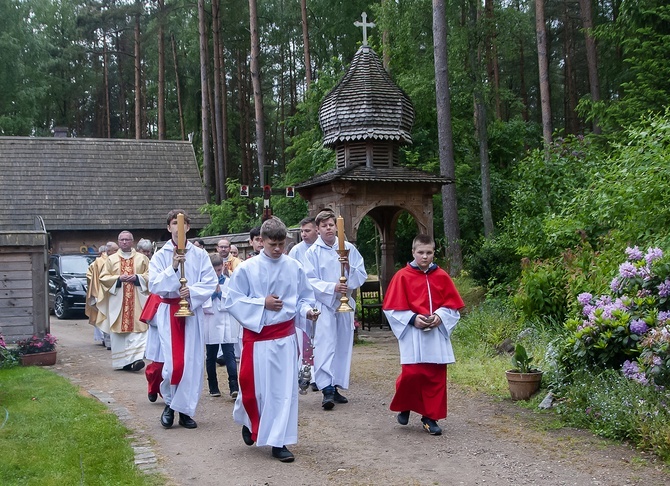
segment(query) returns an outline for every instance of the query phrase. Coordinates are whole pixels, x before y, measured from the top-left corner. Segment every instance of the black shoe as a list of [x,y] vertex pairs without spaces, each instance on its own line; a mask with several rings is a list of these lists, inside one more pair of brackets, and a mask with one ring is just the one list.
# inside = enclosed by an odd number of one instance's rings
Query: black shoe
[[219,397],[221,396],[221,392],[217,389],[213,390],[210,390],[209,395],[213,397]]
[[333,395],[334,401],[334,402],[340,404],[344,404],[348,403],[348,399],[344,396],[339,393],[337,389],[335,389],[334,396]]
[[174,412],[170,407],[169,405],[166,405],[163,412],[162,413],[160,421],[161,421],[161,425],[166,428],[168,428],[172,427],[174,420]]
[[156,402],[158,395],[159,394],[153,393],[148,393],[148,400],[153,403],[154,402]]
[[322,390],[323,395],[322,406],[325,410],[330,410],[334,408],[335,402],[335,391],[332,386],[328,386]]
[[293,462],[295,458],[293,454],[285,446],[280,447],[272,447],[272,457],[277,458],[281,462]]
[[251,446],[255,443],[252,437],[252,433],[251,432],[247,426],[243,426],[242,429],[242,436],[243,440],[246,445]]
[[135,372],[140,370],[144,368],[145,364],[143,360],[137,360],[132,363],[123,367],[122,369],[128,371],[133,371]]
[[314,392],[318,392],[319,390],[318,385],[317,387],[316,383],[311,383],[310,386],[312,391]]
[[400,425],[407,425],[409,420],[410,412],[411,411],[403,411],[397,414],[397,420]]
[[179,422],[178,422],[181,426],[189,429],[193,429],[197,428],[197,423],[189,416],[185,414],[181,413],[179,413]]
[[424,429],[431,435],[442,435],[442,430],[439,426],[435,420],[428,418],[424,416],[421,420]]

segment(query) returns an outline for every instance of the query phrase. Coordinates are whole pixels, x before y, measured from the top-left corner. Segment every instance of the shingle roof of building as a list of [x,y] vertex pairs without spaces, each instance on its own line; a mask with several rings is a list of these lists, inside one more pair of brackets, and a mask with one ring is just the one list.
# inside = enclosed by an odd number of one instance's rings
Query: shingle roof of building
[[0,137],[0,230],[33,229],[36,215],[43,218],[47,230],[101,230],[117,228],[165,229],[165,216],[172,208],[182,208],[190,214],[192,228],[200,228],[209,223],[209,217],[200,213],[199,208],[206,203],[205,193],[192,146],[189,142],[144,140]]
[[321,185],[336,180],[363,182],[406,183],[433,183],[446,184],[454,181],[449,178],[430,174],[422,171],[401,166],[385,167],[368,167],[363,164],[359,164],[341,168],[339,168],[316,176],[297,185],[297,189]]
[[368,46],[364,45],[357,51],[347,72],[341,81],[325,96],[319,111],[319,121],[324,134],[323,144],[329,146],[338,141],[344,141],[374,139],[381,140],[395,140],[408,144],[412,143],[411,130],[414,119],[414,109],[408,96],[395,84],[386,71],[376,53]]

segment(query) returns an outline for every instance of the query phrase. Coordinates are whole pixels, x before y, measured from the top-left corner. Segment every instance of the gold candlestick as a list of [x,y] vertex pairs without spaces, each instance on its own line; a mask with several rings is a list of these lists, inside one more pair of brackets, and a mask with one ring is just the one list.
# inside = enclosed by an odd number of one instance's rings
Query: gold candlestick
[[[175,313],[175,317],[189,317],[194,315],[190,308],[189,303],[185,298],[182,298],[179,303],[179,310]],[[180,289],[186,288],[187,279],[185,278],[184,271],[184,261],[180,261],[180,274],[181,276],[179,280],[180,284],[181,284]],[[183,249],[176,249],[177,254],[182,255],[186,255],[186,249],[182,248]]]
[[[338,249],[337,252],[339,256],[339,260],[341,264],[341,276],[339,280],[340,282],[346,284],[348,279],[345,276],[345,272],[346,264],[348,261],[349,249]],[[354,309],[348,303],[349,299],[347,296],[346,292],[341,295],[340,299],[340,304],[336,310],[336,312],[353,312]]]

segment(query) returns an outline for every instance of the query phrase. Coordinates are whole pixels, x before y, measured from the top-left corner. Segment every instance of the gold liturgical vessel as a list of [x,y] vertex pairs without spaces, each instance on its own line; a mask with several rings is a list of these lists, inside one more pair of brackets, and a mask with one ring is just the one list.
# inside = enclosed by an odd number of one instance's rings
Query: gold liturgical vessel
[[[340,283],[347,284],[347,279],[345,276],[345,272],[346,262],[348,262],[349,249],[339,249],[337,251],[341,265],[341,276],[339,279]],[[336,310],[336,312],[353,312],[354,310],[349,304],[349,299],[347,296],[346,292],[341,295],[340,299],[340,304]]]
[[[179,310],[175,313],[175,317],[187,317],[194,316],[194,314],[190,308],[189,303],[185,298],[181,298],[179,305]],[[180,289],[186,288],[187,280],[184,275],[184,261],[180,261],[180,274],[181,276],[179,280],[180,284]],[[185,249],[177,249],[176,252],[180,255],[185,255],[186,251]]]
[[[178,244],[175,250],[178,255],[186,255],[185,221],[184,214],[180,212],[177,216]],[[179,310],[173,315],[176,317],[189,317],[194,315],[190,308],[189,303],[185,298],[181,298],[179,305]],[[183,259],[180,263],[180,290],[186,288],[187,279],[185,277],[184,262]]]

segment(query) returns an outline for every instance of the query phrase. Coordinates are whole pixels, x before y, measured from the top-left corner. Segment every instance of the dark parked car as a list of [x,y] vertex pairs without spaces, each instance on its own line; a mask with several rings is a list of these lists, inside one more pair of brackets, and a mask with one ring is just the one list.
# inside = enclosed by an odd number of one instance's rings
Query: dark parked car
[[85,308],[85,302],[87,290],[86,272],[90,264],[96,259],[96,255],[90,254],[74,254],[70,255],[52,255],[50,259],[49,274],[49,309],[60,319],[65,319],[71,316],[76,312],[82,313]]

